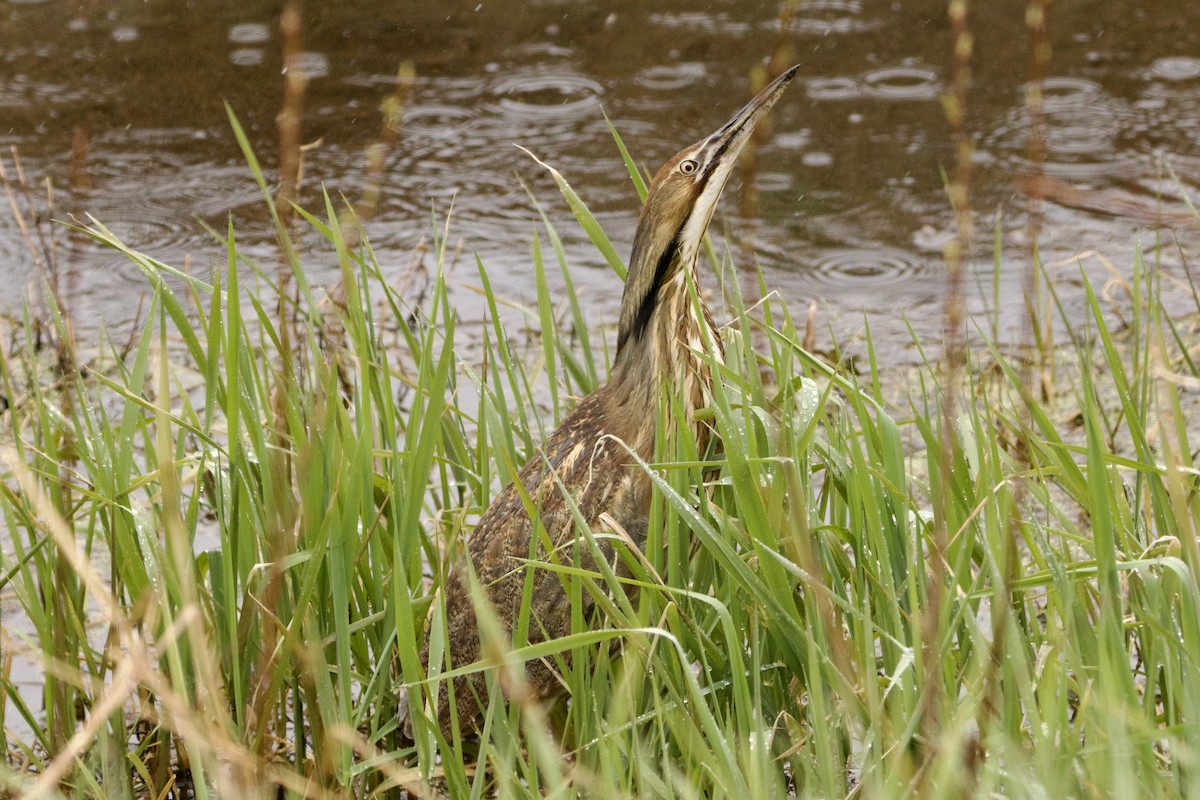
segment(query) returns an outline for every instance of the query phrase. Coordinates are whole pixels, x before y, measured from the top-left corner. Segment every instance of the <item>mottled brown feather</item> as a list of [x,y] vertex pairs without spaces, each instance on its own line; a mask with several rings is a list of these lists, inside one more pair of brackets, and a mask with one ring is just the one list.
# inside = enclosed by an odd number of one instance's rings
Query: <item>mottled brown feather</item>
[[[576,537],[574,517],[550,468],[554,469],[563,486],[569,487],[578,508],[591,527],[598,529],[600,514],[606,511],[629,530],[638,530],[649,509],[650,481],[640,470],[631,470],[628,451],[610,437],[625,438],[614,430],[611,398],[613,384],[609,384],[581,401],[547,440],[541,452],[524,466],[518,478],[540,513],[541,521],[555,550]],[[450,573],[443,590],[450,651],[454,665],[462,666],[479,660],[481,643],[468,581],[468,558],[482,590],[510,636],[520,610],[533,528],[521,495],[511,483],[492,502],[469,540],[465,556]],[[537,569],[532,573],[533,591],[528,630],[530,644],[570,634],[570,608],[560,578],[553,571]],[[455,679],[453,689],[460,729],[469,733],[488,698],[486,674],[481,672]],[[557,693],[560,682],[548,664],[536,661],[526,664],[526,684],[534,696],[547,697]],[[449,692],[441,691],[436,715],[446,736],[450,735]],[[552,556],[540,541],[534,557],[545,562]],[[421,652],[421,664],[428,664],[428,642]],[[624,472],[630,479],[614,483],[612,477]]]

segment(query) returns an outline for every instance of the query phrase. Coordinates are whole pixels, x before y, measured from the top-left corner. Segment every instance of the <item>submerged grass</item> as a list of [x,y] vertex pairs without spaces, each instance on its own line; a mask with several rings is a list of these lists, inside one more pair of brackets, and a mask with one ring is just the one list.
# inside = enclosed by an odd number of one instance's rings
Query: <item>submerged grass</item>
[[[443,274],[448,236],[435,230],[429,288],[417,301],[386,280],[354,218],[327,198],[323,210],[298,215],[342,269],[338,294],[324,295],[306,281],[303,257],[271,205],[285,257],[284,279],[247,259],[227,229],[221,262],[204,281],[127,248],[97,222],[86,231],[137,263],[153,291],[147,325],[130,349],[106,341],[71,380],[39,348],[30,312],[0,357],[5,398],[0,594],[28,620],[28,636],[5,628],[0,673],[0,794],[83,797],[437,796],[756,797],[1200,797],[1200,551],[1195,429],[1183,387],[1196,387],[1195,323],[1165,316],[1157,270],[1136,259],[1123,326],[1115,330],[1092,294],[1089,319],[1060,354],[1066,386],[1056,405],[1045,402],[1008,351],[979,332],[962,386],[943,387],[936,363],[898,378],[868,352],[865,376],[828,364],[801,348],[804,331],[778,296],[746,308],[735,292],[712,414],[723,452],[702,454],[686,439],[645,466],[657,487],[646,551],[622,550],[628,574],[582,569],[580,555],[620,531],[582,529],[578,547],[552,565],[577,603],[587,592],[603,612],[560,641],[513,647],[493,634],[485,662],[422,675],[417,655],[431,607],[434,662],[444,649],[436,590],[482,508],[540,443],[548,425],[604,378],[608,352],[587,330],[563,249],[547,214],[532,257],[540,279],[556,262],[569,290],[559,299],[542,289],[527,317],[540,327],[541,351],[523,352],[511,344],[485,264],[477,265],[490,320],[479,351],[464,351]],[[453,674],[484,668],[514,699],[490,705],[479,741],[447,741],[418,718],[415,744],[401,742],[395,716],[403,691],[417,708]],[[572,700],[552,710],[522,699],[520,663],[536,657],[557,663]],[[40,702],[28,703],[10,672],[11,652],[41,659],[46,681]],[[557,172],[573,212],[604,254],[612,245]],[[910,394],[898,405],[884,400],[903,381]],[[941,412],[945,396],[957,401],[950,421]],[[56,336],[70,338],[56,307]]]

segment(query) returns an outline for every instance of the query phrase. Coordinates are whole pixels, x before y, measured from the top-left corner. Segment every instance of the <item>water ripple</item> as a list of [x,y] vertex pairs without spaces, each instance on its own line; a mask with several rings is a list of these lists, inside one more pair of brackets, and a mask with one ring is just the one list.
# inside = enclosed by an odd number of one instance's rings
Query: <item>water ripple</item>
[[806,85],[806,92],[811,99],[823,101],[839,101],[853,99],[864,96],[886,100],[904,100],[926,101],[935,99],[942,93],[942,84],[934,69],[917,65],[904,64],[871,70],[856,78],[841,76],[809,79]]
[[230,27],[227,34],[228,40],[232,43],[245,45],[262,43],[268,41],[270,37],[270,31],[266,25],[257,23],[245,23],[234,25]]
[[329,58],[323,53],[314,51],[304,51],[296,55],[296,63],[302,71],[305,78],[311,79],[329,76],[330,68]]
[[800,279],[809,285],[817,296],[842,296],[849,291],[869,297],[879,292],[879,298],[893,295],[895,288],[907,285],[923,271],[923,263],[918,256],[900,248],[882,247],[853,247],[823,249],[801,261]]
[[801,6],[793,23],[795,30],[804,34],[823,35],[865,32],[882,26],[882,20],[862,18],[862,3],[858,0],[811,0]]
[[864,93],[879,98],[901,100],[934,100],[940,95],[942,88],[936,72],[930,68],[906,65],[882,68],[869,72],[861,77]]
[[256,66],[261,64],[264,59],[264,51],[260,48],[247,47],[245,48],[237,48],[229,52],[229,61],[236,66]]
[[[1046,158],[1041,170],[1052,177],[1070,180],[1090,180],[1103,177],[1128,177],[1137,171],[1139,157],[1121,144],[1138,130],[1139,124],[1130,104],[1109,94],[1096,82],[1076,77],[1051,77],[1044,81],[1042,127]],[[1027,157],[1028,138],[1032,130],[1032,118],[1024,104],[1011,107],[982,142],[983,161],[994,160],[1011,171],[1021,173],[1033,171],[1034,167]]]
[[485,109],[508,116],[526,117],[531,116],[558,118],[577,118],[583,116],[598,104],[598,98],[604,92],[600,84],[581,75],[561,72],[557,70],[543,72],[532,69],[527,72],[502,76],[491,83],[488,92],[495,99],[484,103]]
[[89,100],[95,100],[97,91],[94,87],[84,83],[71,84],[36,81],[27,75],[18,73],[10,77],[0,76],[0,107],[27,107],[37,104],[48,104],[56,106],[67,106]]
[[1146,83],[1135,105],[1138,112],[1138,126],[1131,146],[1152,162],[1154,171],[1161,169],[1160,162],[1165,162],[1174,168],[1195,176],[1200,176],[1200,59],[1176,56],[1160,58],[1139,75]]
[[703,78],[707,73],[705,66],[699,62],[684,62],[674,65],[658,65],[650,67],[644,70],[635,77],[635,81],[640,85],[648,89],[659,91],[674,91],[683,89],[694,84]]
[[[197,220],[197,216],[217,221],[231,209],[257,200],[257,190],[239,163],[220,164],[203,162],[158,150],[128,149],[142,138],[161,143],[174,138],[196,138],[193,132],[145,130],[123,142],[119,151],[109,151],[103,139],[97,141],[96,157],[87,175],[95,189],[66,203],[66,211],[83,222],[88,214],[100,221],[130,247],[181,269],[190,254],[209,251],[211,239]],[[113,310],[124,311],[120,298],[145,289],[145,279],[134,265],[113,251],[89,241],[75,257],[85,254],[87,294],[107,309],[105,316],[113,320]]]
[[855,79],[846,77],[833,77],[831,78],[814,78],[809,80],[806,85],[806,92],[809,98],[816,100],[831,100],[835,101],[853,99],[860,95],[860,88],[858,83]]
[[471,128],[478,116],[469,108],[463,106],[434,103],[413,104],[405,110],[401,127],[403,135],[421,138],[441,139],[458,135]]
[[1171,82],[1189,81],[1200,78],[1200,59],[1190,57],[1176,56],[1174,57],[1164,57],[1157,60],[1150,67],[1151,75]]
[[739,37],[745,37],[751,32],[754,26],[748,23],[731,20],[725,15],[700,12],[678,12],[674,13],[654,13],[648,17],[651,23],[671,28],[680,28],[715,33],[730,34]]

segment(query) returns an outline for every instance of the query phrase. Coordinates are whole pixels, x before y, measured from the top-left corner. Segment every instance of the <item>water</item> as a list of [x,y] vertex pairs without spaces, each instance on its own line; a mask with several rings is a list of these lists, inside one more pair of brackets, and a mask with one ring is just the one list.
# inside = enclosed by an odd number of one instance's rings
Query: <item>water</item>
[[[453,230],[522,301],[534,297],[529,249],[536,220],[522,180],[552,209],[598,323],[614,320],[621,288],[566,214],[549,177],[513,146],[519,142],[565,174],[625,252],[632,236],[637,201],[606,129],[607,112],[641,163],[653,169],[674,151],[715,128],[749,96],[748,71],[779,42],[778,5],[766,2],[614,2],[586,7],[548,0],[534,4],[413,2],[386,9],[362,1],[306,9],[302,65],[308,78],[303,139],[320,143],[306,154],[304,198],[314,204],[320,184],[355,199],[364,187],[365,149],[380,134],[380,101],[390,92],[399,61],[412,60],[418,77],[397,147],[386,168],[380,215],[367,228],[382,261],[402,270],[436,214],[455,206]],[[18,146],[28,175],[55,183],[58,217],[93,215],[139,248],[168,263],[203,271],[218,255],[200,222],[221,226],[231,213],[247,247],[270,242],[261,204],[225,121],[224,101],[238,114],[268,168],[275,164],[275,116],[281,104],[281,56],[275,3],[10,2],[0,3],[0,145]],[[733,190],[719,218],[736,243],[750,231],[770,285],[800,308],[815,300],[821,320],[852,334],[866,314],[885,357],[911,361],[904,313],[922,335],[936,341],[943,280],[941,247],[953,228],[940,173],[952,163],[940,96],[947,86],[950,43],[942,0],[815,0],[800,5],[788,39],[805,76],[774,113],[774,137],[759,157],[759,220],[752,227],[740,220]],[[1177,0],[1146,10],[1122,4],[1056,4],[1049,19],[1053,52],[1045,104],[1046,174],[1089,190],[1116,190],[1152,207],[1161,194],[1176,202],[1180,189],[1166,173],[1172,167],[1188,193],[1200,180],[1200,6]],[[969,115],[976,147],[975,203],[984,233],[998,208],[1013,232],[1023,225],[1025,202],[1013,179],[1032,168],[1025,151],[1030,125],[1023,98],[1029,47],[1021,9],[989,4],[971,9],[976,52]],[[68,273],[67,298],[82,332],[133,325],[145,286],[140,274],[115,254],[78,241],[60,252]],[[1154,242],[1146,220],[1050,204],[1041,241],[1049,261],[1092,247],[1127,266],[1137,241]],[[38,279],[32,259],[7,212],[0,215],[0,280],[9,288],[0,310],[13,311]],[[1004,297],[1017,298],[1025,249],[1013,234],[1000,280]],[[465,267],[456,293],[466,320],[480,315]],[[991,252],[983,234],[971,268],[990,287]],[[980,296],[971,307],[986,312],[992,299]],[[1168,253],[1165,266],[1177,270],[1180,257]]]

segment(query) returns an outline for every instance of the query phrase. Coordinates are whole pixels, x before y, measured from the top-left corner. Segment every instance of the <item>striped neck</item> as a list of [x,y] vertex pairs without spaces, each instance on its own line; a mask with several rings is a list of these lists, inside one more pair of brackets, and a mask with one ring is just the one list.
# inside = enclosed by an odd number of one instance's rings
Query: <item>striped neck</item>
[[[699,452],[704,453],[712,434],[710,423],[695,421],[696,412],[712,403],[712,361],[723,362],[723,349],[719,335],[707,306],[693,299],[689,281],[697,288],[694,260],[689,269],[678,269],[659,289],[659,295],[639,340],[619,350],[610,383],[615,394],[628,398],[628,413],[648,415],[644,419],[654,419],[658,413],[663,391],[667,391],[683,404],[684,415],[696,438]],[[653,435],[628,443],[648,459],[653,456]]]

